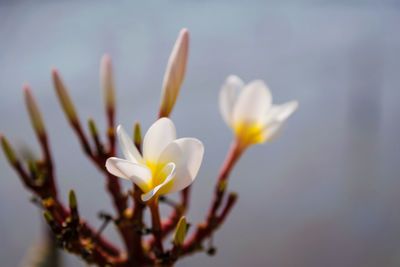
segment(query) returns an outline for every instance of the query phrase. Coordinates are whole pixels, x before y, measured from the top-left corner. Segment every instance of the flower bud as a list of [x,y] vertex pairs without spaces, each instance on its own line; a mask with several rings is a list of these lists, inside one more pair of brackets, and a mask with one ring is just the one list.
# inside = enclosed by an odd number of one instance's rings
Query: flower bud
[[7,159],[11,165],[16,164],[18,161],[18,159],[13,149],[7,140],[5,136],[1,135],[0,136],[2,148]]
[[174,245],[181,246],[183,245],[187,230],[187,224],[185,216],[182,216],[179,221],[176,228],[174,235]]
[[97,127],[93,119],[94,118],[90,118],[88,121],[88,124],[90,133],[93,137],[98,136],[98,132]]
[[74,190],[70,190],[69,195],[69,207],[72,209],[76,209],[77,205],[76,195],[75,194]]
[[111,59],[109,55],[104,55],[102,58],[101,62],[100,71],[100,80],[101,86],[103,93],[105,104],[107,110],[114,110],[115,108],[115,94],[114,77],[111,63]]
[[78,119],[76,111],[73,102],[72,102],[66,87],[65,86],[57,70],[53,68],[52,73],[53,81],[56,92],[63,109],[67,117],[70,121],[73,124],[78,122]]
[[182,83],[184,79],[185,74],[189,48],[189,33],[187,29],[182,29],[175,44],[171,54],[169,58],[166,70],[164,77],[163,84],[160,107],[159,113],[159,117],[168,117],[170,114],[176,101]]
[[29,85],[24,83],[23,87],[24,97],[28,112],[31,120],[32,126],[34,130],[37,134],[38,136],[42,136],[45,135],[45,128],[40,111],[36,102],[33,95]]
[[134,143],[136,147],[139,151],[141,151],[141,147],[142,137],[140,124],[137,122],[135,122],[134,129]]

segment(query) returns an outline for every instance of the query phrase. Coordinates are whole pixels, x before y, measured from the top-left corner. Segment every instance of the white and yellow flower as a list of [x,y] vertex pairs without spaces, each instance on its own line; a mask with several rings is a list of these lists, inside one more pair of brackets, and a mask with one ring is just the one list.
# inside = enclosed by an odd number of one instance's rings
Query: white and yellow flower
[[172,193],[179,191],[190,185],[194,180],[200,167],[204,152],[204,146],[200,140],[193,138],[184,138],[176,139],[176,130],[172,121],[168,118],[161,118],[154,123],[149,129],[144,137],[143,146],[143,157],[139,152],[127,134],[121,126],[118,126],[117,133],[122,152],[126,159],[122,159],[114,157],[109,158],[106,162],[106,167],[109,172],[114,175],[132,181],[143,191],[142,200],[147,201],[151,199],[155,196]]
[[279,105],[273,105],[270,91],[263,81],[257,80],[250,82],[246,86],[238,76],[231,75],[226,80],[220,91],[220,110],[225,121],[232,129],[241,146],[244,147],[258,143],[264,143],[270,141],[279,134],[286,120],[296,109],[298,105],[298,101],[292,101]]

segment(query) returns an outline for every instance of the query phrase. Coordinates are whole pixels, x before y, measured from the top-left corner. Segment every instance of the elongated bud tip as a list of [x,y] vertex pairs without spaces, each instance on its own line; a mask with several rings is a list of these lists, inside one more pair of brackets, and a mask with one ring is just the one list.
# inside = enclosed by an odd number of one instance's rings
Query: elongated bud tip
[[72,102],[66,87],[64,84],[58,71],[56,68],[52,68],[51,72],[52,74],[53,82],[57,95],[65,114],[70,121],[72,123],[76,123],[78,122],[78,118],[76,113],[75,108]]
[[52,67],[51,70],[51,72],[53,76],[58,75],[58,69],[54,67]]
[[3,151],[6,157],[10,164],[16,164],[18,161],[18,159],[13,149],[9,143],[6,138],[3,134],[0,134],[1,143]]
[[179,34],[178,40],[180,38],[184,39],[185,44],[187,45],[189,41],[189,30],[186,28],[182,28]]
[[236,201],[238,197],[238,194],[234,192],[231,192],[228,197],[228,199],[230,199],[232,201]]
[[178,246],[182,246],[183,245],[187,230],[187,226],[186,217],[184,216],[182,216],[179,221],[176,228],[174,235],[174,244]]
[[98,135],[98,131],[95,123],[93,119],[94,118],[89,118],[88,122],[89,130],[92,136],[96,136]]
[[172,110],[178,96],[180,88],[185,76],[188,55],[189,49],[189,31],[185,28],[180,31],[180,32],[169,58],[166,70],[164,77],[163,84],[159,113],[159,117],[168,117]]
[[23,91],[25,103],[31,120],[32,126],[36,133],[40,136],[46,135],[45,134],[45,128],[39,108],[35,100],[29,85],[28,83],[24,83],[23,86]]
[[115,108],[115,94],[114,77],[112,68],[111,57],[107,54],[106,54],[102,57],[101,61],[100,72],[100,81],[103,92],[105,104],[107,110],[114,110]]
[[141,128],[139,122],[135,122],[134,129],[134,141],[135,145],[140,147],[142,140]]
[[71,209],[75,209],[77,207],[77,203],[76,196],[74,190],[71,189],[69,193],[69,206]]
[[102,58],[102,64],[107,66],[108,65],[111,63],[111,58],[109,54],[104,54]]

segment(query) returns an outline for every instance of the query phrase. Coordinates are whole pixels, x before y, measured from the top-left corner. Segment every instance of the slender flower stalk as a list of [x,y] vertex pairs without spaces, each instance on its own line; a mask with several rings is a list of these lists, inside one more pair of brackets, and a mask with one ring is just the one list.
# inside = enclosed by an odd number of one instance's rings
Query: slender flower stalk
[[181,85],[185,77],[186,67],[189,49],[189,31],[186,29],[182,29],[180,32],[168,61],[166,71],[164,76],[161,99],[160,107],[159,112],[159,118],[169,116],[173,108],[179,93]]
[[[24,84],[23,89],[25,101],[30,118],[32,126],[36,134],[38,140],[42,149],[44,156],[43,162],[46,166],[46,173],[43,177],[43,182],[48,185],[46,188],[46,196],[50,196],[56,199],[57,193],[55,182],[53,166],[53,161],[49,145],[49,141],[46,132],[45,128],[39,108],[34,98],[30,88],[28,84]],[[37,164],[34,161],[33,164]]]

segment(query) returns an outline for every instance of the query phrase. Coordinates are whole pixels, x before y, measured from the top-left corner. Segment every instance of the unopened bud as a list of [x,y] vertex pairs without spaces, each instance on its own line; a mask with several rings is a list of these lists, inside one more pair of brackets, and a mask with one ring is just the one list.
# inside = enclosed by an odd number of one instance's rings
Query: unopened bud
[[1,143],[3,151],[6,157],[10,164],[12,164],[12,165],[18,162],[18,159],[13,149],[7,140],[5,136],[1,135],[0,134]]
[[182,29],[180,32],[168,61],[166,71],[164,76],[160,107],[159,113],[159,117],[168,117],[172,110],[178,96],[181,85],[184,79],[185,74],[189,48],[189,33],[187,29]]
[[178,246],[182,246],[183,245],[187,230],[187,226],[186,217],[184,216],[182,216],[179,221],[176,228],[174,235],[174,244]]
[[95,123],[93,119],[91,117],[88,121],[89,130],[92,136],[98,136],[98,131]]
[[234,201],[238,198],[238,197],[237,193],[233,192],[231,192],[228,197],[229,200]]
[[74,190],[70,190],[69,195],[69,206],[71,209],[75,209],[77,207],[77,203],[76,196]]
[[45,135],[45,128],[40,111],[36,102],[33,95],[29,85],[28,84],[24,84],[23,86],[23,90],[25,102],[29,114],[33,129],[34,129],[37,134],[37,135],[41,136]]
[[103,93],[105,104],[107,110],[114,110],[115,108],[115,94],[114,77],[112,68],[111,59],[109,55],[104,55],[102,58],[101,62],[100,71],[100,79],[101,87],[103,91]]
[[134,143],[138,150],[139,150],[140,152],[141,148],[142,137],[140,124],[137,122],[135,122],[134,129]]
[[56,92],[62,107],[67,117],[70,121],[72,123],[76,123],[78,120],[77,114],[74,105],[64,84],[57,70],[53,68],[52,73],[53,81]]

